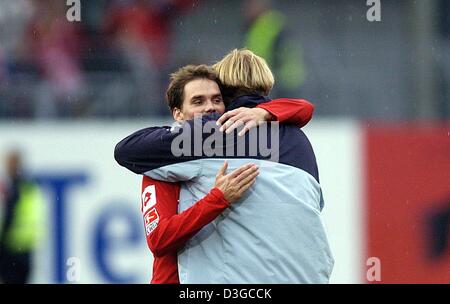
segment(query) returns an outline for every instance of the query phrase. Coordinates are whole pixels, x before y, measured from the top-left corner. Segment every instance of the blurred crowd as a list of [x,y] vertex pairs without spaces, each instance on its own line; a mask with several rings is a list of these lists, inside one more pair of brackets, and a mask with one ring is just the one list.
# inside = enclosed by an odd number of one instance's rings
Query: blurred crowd
[[[82,2],[82,17],[80,22],[68,22],[66,15],[68,8],[66,1],[56,0],[14,0],[16,1],[0,1],[0,115],[4,116],[41,118],[99,116],[144,115],[161,115],[167,112],[160,100],[155,100],[154,105],[149,107],[148,96],[162,96],[162,89],[170,67],[170,61],[172,34],[172,23],[177,15],[187,13],[192,6],[192,0],[164,0],[150,1],[142,0],[110,1],[102,0]],[[129,102],[127,107],[119,106],[125,102]]]
[[[357,8],[359,13],[349,13],[345,20],[332,14],[337,5],[330,2],[314,2],[257,0],[233,1],[228,2],[192,0],[111,0],[81,1],[81,22],[68,22],[66,15],[69,7],[64,0],[0,0],[0,119],[97,118],[146,117],[170,115],[163,101],[170,73],[186,63],[194,63],[199,48],[209,47],[208,43],[197,45],[197,49],[176,43],[179,38],[189,42],[192,33],[202,32],[207,40],[214,38],[226,41],[222,46],[223,51],[219,56],[236,47],[247,47],[267,60],[277,79],[273,95],[312,98],[319,115],[345,115],[357,118],[416,118],[414,95],[414,67],[413,48],[408,47],[411,40],[406,30],[396,28],[383,33],[378,40],[369,38],[395,25],[395,18],[401,16],[404,24],[408,24],[403,9],[406,5],[384,6],[384,23],[378,26],[365,21],[365,3],[349,0],[342,4],[340,14],[346,13],[346,7]],[[437,0],[436,30],[439,34],[429,38],[433,44],[422,50],[432,50],[433,64],[433,89],[437,92],[432,111],[435,118],[445,118],[450,115],[450,58],[448,54],[450,43],[450,5],[448,0]],[[217,34],[218,25],[208,26],[208,22],[214,21],[223,9],[234,14],[222,17],[240,25],[233,32]],[[176,31],[181,29],[189,16],[197,20],[183,30],[189,37],[178,37]],[[201,57],[207,52],[218,55],[213,45],[211,49],[197,55]],[[275,10],[275,6],[283,7],[285,11]],[[317,6],[319,11],[318,15],[312,16]],[[359,32],[358,25],[366,28]],[[299,23],[307,26],[298,28]],[[201,11],[207,5],[209,10]]]
[[[83,1],[80,22],[69,22],[66,16],[68,5],[62,0],[19,0],[0,2],[0,25],[2,29],[0,40],[0,117],[30,118],[123,117],[156,116],[168,115],[167,109],[162,100],[171,70],[175,70],[173,54],[173,26],[181,15],[190,13],[197,4],[194,0],[151,0]],[[266,59],[287,91],[295,91],[304,79],[304,71],[301,59],[286,30],[286,18],[280,12],[271,9],[272,3],[268,0],[250,0],[242,2],[242,8],[245,26],[242,43]]]

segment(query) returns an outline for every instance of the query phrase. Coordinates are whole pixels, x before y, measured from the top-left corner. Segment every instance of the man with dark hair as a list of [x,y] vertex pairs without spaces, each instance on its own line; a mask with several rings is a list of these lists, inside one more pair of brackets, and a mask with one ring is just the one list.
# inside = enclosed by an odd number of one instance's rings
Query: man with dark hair
[[[151,283],[179,284],[177,261],[177,250],[183,247],[187,241],[201,229],[212,221],[245,193],[255,181],[258,171],[257,166],[249,164],[243,165],[226,175],[228,163],[226,161],[217,172],[215,183],[209,189],[201,199],[197,199],[194,205],[178,214],[178,201],[180,194],[180,184],[155,180],[145,176],[142,181],[141,211],[143,216],[147,243],[154,256],[153,270]],[[225,109],[215,72],[209,67],[205,65],[194,66],[189,64],[171,75],[171,80],[166,96],[167,102],[175,120],[179,122],[190,119],[199,114],[223,113]]]
[[[214,70],[210,67],[206,65],[188,65],[181,68],[174,73],[171,74],[170,82],[168,88],[166,92],[166,100],[171,111],[171,112],[175,109],[181,109],[183,103],[184,97],[184,91],[187,90],[186,85],[192,86],[191,82],[195,81],[208,80],[214,81],[220,90],[220,81],[218,77]],[[220,91],[216,95],[217,100],[221,100],[222,98]]]

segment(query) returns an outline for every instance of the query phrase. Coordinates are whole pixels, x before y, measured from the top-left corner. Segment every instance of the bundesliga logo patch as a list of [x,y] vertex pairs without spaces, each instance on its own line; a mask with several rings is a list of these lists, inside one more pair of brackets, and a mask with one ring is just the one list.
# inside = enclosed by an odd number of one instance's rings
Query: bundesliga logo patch
[[159,216],[157,212],[156,208],[152,208],[144,217],[144,221],[145,225],[146,235],[148,235],[157,227],[159,220]]

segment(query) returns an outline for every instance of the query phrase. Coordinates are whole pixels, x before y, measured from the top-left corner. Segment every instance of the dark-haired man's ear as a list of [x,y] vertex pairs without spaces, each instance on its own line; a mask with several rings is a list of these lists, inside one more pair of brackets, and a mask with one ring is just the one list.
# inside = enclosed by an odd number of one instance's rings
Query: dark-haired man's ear
[[174,108],[172,112],[173,116],[173,118],[177,121],[182,121],[184,120],[184,116],[181,110],[181,109],[178,108]]

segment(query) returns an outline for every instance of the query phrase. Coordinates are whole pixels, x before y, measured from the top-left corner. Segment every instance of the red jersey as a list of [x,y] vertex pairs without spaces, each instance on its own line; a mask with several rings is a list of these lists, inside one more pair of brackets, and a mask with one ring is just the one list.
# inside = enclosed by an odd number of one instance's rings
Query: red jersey
[[[141,209],[144,219],[144,227],[148,246],[154,255],[152,283],[157,284],[179,284],[177,257],[177,250],[183,247],[186,242],[206,225],[213,221],[222,211],[226,209],[229,205],[223,194],[218,188],[214,188],[203,198],[178,215],[178,204],[180,188],[179,184],[154,180],[144,175],[142,182]],[[301,128],[310,121],[314,108],[312,104],[303,99],[277,99],[257,106],[270,112],[276,120],[286,123],[293,123]]]
[[141,208],[144,218],[144,223],[147,243],[154,256],[152,283],[156,283],[175,284],[179,283],[177,261],[177,249],[181,248],[184,244],[204,226],[216,218],[229,204],[224,197],[222,192],[217,188],[213,188],[204,198],[200,200],[188,209],[179,214],[177,214],[180,187],[178,183],[171,183],[154,180],[148,177],[144,177],[142,184],[142,201]]

